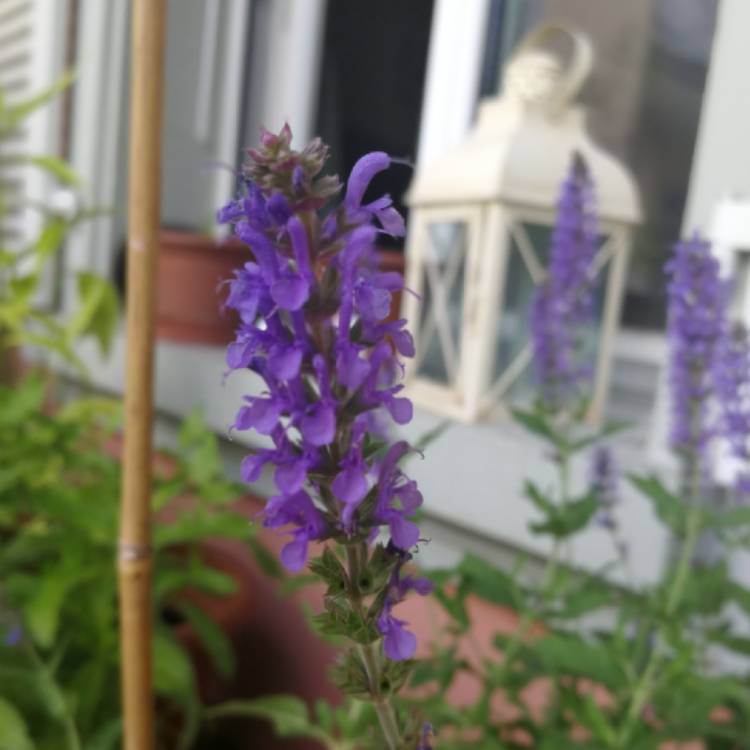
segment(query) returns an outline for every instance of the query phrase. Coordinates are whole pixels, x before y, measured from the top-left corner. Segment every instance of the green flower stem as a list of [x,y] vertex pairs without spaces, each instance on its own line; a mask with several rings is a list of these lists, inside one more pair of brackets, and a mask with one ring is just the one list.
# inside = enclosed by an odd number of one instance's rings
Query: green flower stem
[[[675,575],[667,595],[665,610],[665,619],[669,620],[674,614],[682,598],[689,573],[692,559],[701,531],[701,509],[692,501],[686,521],[686,536],[682,544]],[[645,668],[633,692],[622,729],[614,747],[625,750],[629,745],[630,736],[640,716],[641,712],[651,697],[657,676],[659,649],[658,639],[651,652]]]
[[64,730],[65,744],[66,750],[82,750],[82,746],[73,715],[71,711],[66,697],[55,681],[48,668],[37,651],[30,639],[26,643],[27,650],[35,667],[40,672],[43,682],[49,687],[57,702],[63,710],[60,719]]
[[[400,734],[394,709],[387,694],[381,693],[381,686],[384,657],[381,639],[372,643],[365,645],[357,645],[356,649],[366,670],[372,702],[378,717],[381,728],[388,750],[397,750],[400,746]],[[361,568],[367,558],[367,548],[365,542],[354,545],[346,545],[346,551],[351,600],[354,608],[365,618],[364,608],[358,582],[360,578]]]
[[[502,684],[510,671],[513,661],[537,617],[536,612],[526,608],[520,619],[512,639],[503,655],[503,661],[498,683]],[[561,562],[562,544],[560,539],[556,538],[550,555],[546,560],[542,575],[542,582],[536,596],[537,602],[544,599],[553,583]],[[561,451],[559,465],[559,479],[562,505],[566,505],[569,501],[570,454],[566,451]]]

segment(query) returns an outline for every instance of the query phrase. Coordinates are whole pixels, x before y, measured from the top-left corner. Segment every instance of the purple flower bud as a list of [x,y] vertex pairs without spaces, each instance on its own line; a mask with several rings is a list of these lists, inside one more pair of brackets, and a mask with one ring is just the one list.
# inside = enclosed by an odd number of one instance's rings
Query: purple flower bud
[[601,506],[597,518],[598,522],[604,527],[612,529],[616,528],[617,523],[613,510],[618,501],[618,474],[616,464],[611,449],[606,446],[600,446],[593,453],[589,486],[591,494],[592,492]]
[[426,722],[423,727],[422,732],[420,739],[420,743],[416,750],[432,750],[432,746],[431,741],[434,735],[434,731],[432,725]]
[[6,633],[3,639],[5,646],[10,647],[18,646],[23,641],[23,630],[20,625],[15,624]]

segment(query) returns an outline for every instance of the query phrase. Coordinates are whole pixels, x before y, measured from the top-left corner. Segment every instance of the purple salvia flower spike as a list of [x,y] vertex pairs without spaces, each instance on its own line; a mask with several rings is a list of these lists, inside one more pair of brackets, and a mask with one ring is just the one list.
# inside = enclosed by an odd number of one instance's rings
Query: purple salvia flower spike
[[[264,390],[247,397],[235,420],[234,429],[252,429],[271,438],[274,446],[256,450],[241,463],[243,480],[257,482],[265,468],[272,470],[278,493],[264,506],[264,525],[290,536],[281,553],[282,563],[293,572],[306,566],[311,542],[336,542],[325,549],[337,557],[346,548],[347,593],[368,580],[378,580],[379,592],[364,588],[346,606],[365,608],[355,616],[368,618],[373,640],[369,645],[395,660],[411,659],[416,649],[416,637],[392,611],[409,592],[428,594],[430,583],[401,573],[421,535],[412,517],[423,502],[417,486],[397,465],[411,449],[403,440],[388,448],[383,416],[403,425],[412,418],[412,403],[401,395],[403,367],[399,357],[414,356],[414,343],[403,321],[387,322],[393,293],[404,288],[400,275],[379,271],[375,243],[380,231],[403,235],[404,223],[387,195],[362,204],[371,179],[393,161],[382,151],[364,156],[353,168],[342,202],[331,207],[331,197],[340,190],[338,179],[321,175],[328,149],[317,139],[301,152],[291,149],[291,132],[287,126],[278,135],[262,130],[260,148],[248,150],[240,181],[241,196],[219,212],[219,219],[232,224],[235,234],[250,246],[257,262],[244,265],[230,282],[226,304],[241,314],[236,336],[226,353],[229,368],[252,370],[265,384]],[[378,565],[391,572],[390,577],[377,575]],[[373,699],[387,703],[387,697],[373,693]],[[384,534],[390,537],[387,546],[377,540]],[[372,681],[373,692],[381,685],[379,678]]]
[[672,397],[672,425],[670,438],[671,446],[689,460],[696,460],[706,469],[706,453],[713,429],[709,421],[710,371],[719,343],[726,334],[728,285],[720,279],[719,264],[712,254],[710,244],[697,236],[675,245],[673,257],[665,267],[670,279],[667,289],[668,299],[668,336],[670,347],[669,375]]
[[712,365],[711,375],[714,393],[718,404],[718,423],[715,428],[716,434],[724,440],[732,465],[734,488],[739,499],[744,500],[750,497],[750,339],[744,326],[737,324],[733,326],[726,325],[724,333],[718,343],[716,353]]
[[594,322],[594,263],[598,249],[598,230],[594,204],[593,186],[587,169],[581,157],[575,154],[570,172],[562,185],[556,223],[552,234],[547,280],[536,289],[532,302],[530,320],[532,339],[534,378],[540,389],[540,400],[548,409],[559,410],[570,398],[580,398],[582,388],[591,378],[591,368],[580,356],[580,343],[581,331]]

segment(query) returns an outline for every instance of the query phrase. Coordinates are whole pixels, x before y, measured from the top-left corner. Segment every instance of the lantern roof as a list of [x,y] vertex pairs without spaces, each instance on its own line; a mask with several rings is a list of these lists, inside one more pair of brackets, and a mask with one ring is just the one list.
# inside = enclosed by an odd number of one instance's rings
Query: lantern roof
[[[590,70],[593,55],[588,40],[578,33],[557,25],[547,25],[531,33],[521,45],[506,69],[504,92],[500,96],[483,100],[480,105],[477,121],[467,140],[457,148],[418,168],[406,199],[411,206],[442,206],[471,203],[500,202],[520,207],[553,210],[557,202],[560,184],[568,172],[573,154],[577,152],[584,158],[594,181],[599,214],[603,220],[637,223],[641,214],[638,190],[626,167],[592,141],[586,130],[584,109],[571,103]],[[573,42],[572,62],[565,68],[556,56],[537,45],[549,35],[566,34]]]

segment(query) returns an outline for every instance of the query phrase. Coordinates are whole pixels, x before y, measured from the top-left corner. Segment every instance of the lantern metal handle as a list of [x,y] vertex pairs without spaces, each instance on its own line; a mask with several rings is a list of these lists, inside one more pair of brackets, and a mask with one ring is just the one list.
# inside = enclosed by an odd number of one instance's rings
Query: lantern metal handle
[[543,42],[554,36],[562,35],[568,37],[573,45],[573,51],[569,65],[562,71],[559,78],[555,83],[555,88],[545,103],[551,113],[558,113],[574,100],[579,91],[592,69],[594,53],[592,45],[588,37],[581,32],[559,23],[547,23],[536,28],[526,35],[514,53],[510,65],[519,60],[533,50],[541,47]]

